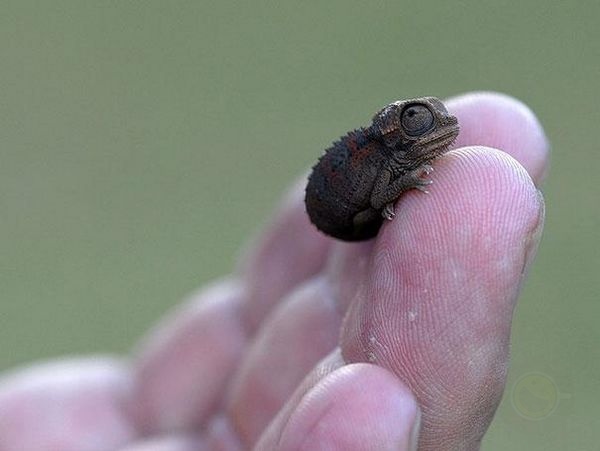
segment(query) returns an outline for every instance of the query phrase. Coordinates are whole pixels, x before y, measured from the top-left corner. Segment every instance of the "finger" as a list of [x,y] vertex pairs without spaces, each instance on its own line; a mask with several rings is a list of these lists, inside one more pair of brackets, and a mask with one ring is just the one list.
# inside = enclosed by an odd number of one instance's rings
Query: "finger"
[[309,221],[304,208],[304,187],[307,179],[303,177],[299,182],[295,184],[283,201],[279,210],[257,242],[247,254],[241,267],[242,278],[246,286],[247,300],[243,307],[243,318],[249,332],[253,332],[274,305],[289,291],[295,286],[320,271],[326,259],[331,241],[317,230]]
[[518,161],[527,171],[537,185],[541,183],[548,169],[548,162],[549,144],[542,127],[535,115],[525,104],[514,98],[503,94],[491,92],[474,92],[448,99],[446,103],[449,110],[458,117],[461,130],[456,143],[456,148],[467,146],[480,145],[499,149],[509,154]]
[[341,367],[333,371],[327,368],[318,368],[306,381],[265,432],[255,449],[290,451],[304,449],[336,449],[364,451],[373,450],[416,450],[416,440],[419,421],[419,412],[414,398],[404,385],[390,373],[376,366],[363,364],[355,364]]
[[38,365],[4,376],[0,383],[0,450],[73,451],[100,451],[118,448],[136,438],[136,431],[129,415],[131,378],[128,369],[119,361],[108,358],[92,358],[83,360],[67,360]]
[[343,357],[348,362],[370,362],[391,369],[416,395],[422,411],[420,450],[477,449],[502,395],[507,368],[509,337],[513,309],[525,271],[535,252],[543,221],[542,201],[531,179],[520,165],[505,153],[487,148],[466,148],[451,152],[438,163],[431,197],[408,192],[399,202],[402,213],[385,225],[377,239],[366,283],[360,287],[345,319],[341,337]]
[[134,358],[134,398],[135,414],[139,429],[149,433],[187,430],[201,425],[218,408],[226,386],[241,357],[246,342],[240,320],[240,307],[243,295],[242,287],[233,280],[224,280],[192,296],[190,300],[163,321],[142,340]]
[[326,281],[322,278],[314,278],[299,287],[280,303],[273,313],[263,324],[245,357],[244,361],[233,382],[227,410],[230,419],[238,435],[247,447],[251,447],[264,429],[310,370],[328,353],[336,347],[342,318],[330,293]]

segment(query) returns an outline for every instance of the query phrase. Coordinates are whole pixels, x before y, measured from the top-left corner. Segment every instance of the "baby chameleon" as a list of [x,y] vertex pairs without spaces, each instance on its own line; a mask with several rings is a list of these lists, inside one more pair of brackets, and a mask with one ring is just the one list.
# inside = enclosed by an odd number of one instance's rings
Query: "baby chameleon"
[[376,236],[384,219],[391,220],[394,215],[394,203],[402,193],[413,188],[426,192],[426,187],[433,181],[422,178],[433,170],[429,162],[446,152],[459,133],[458,119],[449,113],[443,103],[434,96],[393,102],[375,114],[369,127],[353,130],[326,150],[313,169],[307,184],[305,200],[308,215],[315,226],[324,233],[341,240],[352,241],[366,240]]

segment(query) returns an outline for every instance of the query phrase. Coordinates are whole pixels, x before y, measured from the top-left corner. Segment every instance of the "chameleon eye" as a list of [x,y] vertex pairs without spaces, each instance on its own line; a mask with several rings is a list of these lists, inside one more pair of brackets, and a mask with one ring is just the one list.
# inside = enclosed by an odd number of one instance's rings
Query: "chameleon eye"
[[419,104],[414,104],[406,107],[402,112],[401,119],[402,126],[407,135],[412,136],[417,136],[423,134],[431,129],[434,124],[434,117],[431,111],[426,106]]

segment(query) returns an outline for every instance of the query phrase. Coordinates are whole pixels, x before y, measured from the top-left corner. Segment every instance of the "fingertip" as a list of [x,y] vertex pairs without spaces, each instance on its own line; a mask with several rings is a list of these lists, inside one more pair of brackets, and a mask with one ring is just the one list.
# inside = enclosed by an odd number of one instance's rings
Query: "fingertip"
[[410,390],[391,373],[383,368],[367,364],[350,364],[342,367],[329,374],[304,395],[289,419],[281,435],[278,450],[342,449],[347,450],[415,450],[416,440],[420,417],[418,405]]
[[134,375],[133,406],[138,428],[147,433],[163,433],[175,430],[190,430],[203,424],[217,406],[219,398],[239,361],[246,342],[246,338],[239,317],[240,305],[243,298],[243,288],[235,279],[224,279],[193,294],[188,301],[179,306],[148,333],[137,346],[133,361]]
[[294,182],[283,198],[273,217],[268,223],[265,229],[251,244],[241,260],[240,271],[247,286],[247,301],[244,306],[244,320],[250,332],[254,331],[275,304],[290,290],[319,271],[325,263],[332,241],[316,229],[309,219],[305,210],[304,193],[307,175],[304,175]]
[[89,451],[103,449],[115,449],[133,440],[137,434],[130,415],[131,401],[130,397],[131,379],[128,367],[119,359],[100,357],[74,358],[39,364],[15,370],[0,380],[0,450],[37,450]]
[[245,357],[230,385],[226,409],[228,416],[242,441],[247,444],[254,443],[313,367],[336,347],[342,315],[339,314],[330,291],[329,284],[322,276],[310,280],[295,288],[278,306],[270,315],[254,338],[250,347],[246,350]]
[[514,97],[495,92],[473,92],[450,98],[446,102],[449,110],[458,117],[461,128],[455,147],[479,145],[499,149],[509,154],[518,161],[527,171],[538,186],[542,182],[548,172],[549,142],[537,117],[527,105]]
[[399,200],[397,207],[398,217],[386,224],[377,240],[376,256],[383,250],[396,248],[404,243],[420,252],[459,252],[452,246],[461,247],[462,252],[477,250],[487,255],[492,249],[500,253],[507,250],[500,245],[501,240],[527,230],[529,235],[536,230],[543,214],[543,201],[530,176],[517,160],[504,152],[489,147],[475,146],[452,150],[437,162],[435,177],[428,197],[416,191],[408,193]]

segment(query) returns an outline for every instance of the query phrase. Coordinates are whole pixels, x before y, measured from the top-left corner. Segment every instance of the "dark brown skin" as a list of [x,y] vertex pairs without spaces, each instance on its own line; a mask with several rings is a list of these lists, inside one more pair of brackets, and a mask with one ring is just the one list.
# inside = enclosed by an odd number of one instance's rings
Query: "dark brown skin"
[[422,178],[433,170],[429,163],[447,151],[459,133],[458,120],[449,113],[441,101],[433,96],[392,102],[374,115],[371,126],[352,131],[328,148],[313,168],[306,189],[305,203],[311,221],[320,230],[326,234],[345,241],[358,241],[373,238],[378,232],[384,219],[392,220],[394,213],[394,203],[402,193],[413,188],[426,192],[426,187],[433,181]]

